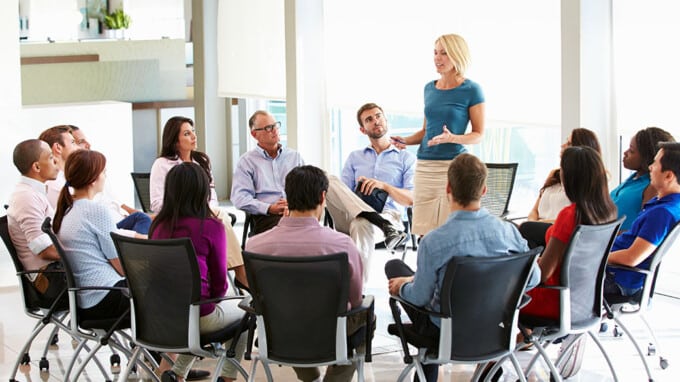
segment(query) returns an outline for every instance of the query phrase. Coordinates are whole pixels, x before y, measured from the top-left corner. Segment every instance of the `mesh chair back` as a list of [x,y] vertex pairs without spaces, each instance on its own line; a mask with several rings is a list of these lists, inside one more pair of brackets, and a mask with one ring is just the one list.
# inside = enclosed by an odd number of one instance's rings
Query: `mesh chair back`
[[126,275],[132,302],[132,319],[135,339],[138,343],[152,347],[188,349],[189,308],[191,304],[200,300],[201,278],[193,245],[189,238],[154,240],[137,239],[110,233],[113,240]]
[[675,242],[677,237],[680,235],[680,220],[671,230],[653,253],[649,262],[649,269],[653,275],[652,280],[645,279],[644,290],[643,292],[644,298],[650,298],[654,295],[654,291],[662,259]]
[[494,358],[508,353],[514,346],[514,330],[517,320],[519,302],[525,288],[535,259],[540,253],[542,246],[524,254],[514,254],[497,257],[454,257],[447,266],[441,293],[441,314],[452,317],[451,360],[468,361]]
[[150,173],[136,173],[131,173],[137,197],[143,210],[143,212],[148,213],[152,212],[151,210],[150,187]]
[[503,217],[507,215],[509,202],[511,197],[518,165],[517,163],[486,163],[488,171],[487,182],[487,193],[481,197],[481,205],[489,210],[492,215]]
[[254,307],[258,315],[262,316],[265,324],[267,351],[266,357],[272,360],[293,363],[305,363],[328,362],[336,359],[336,347],[335,342],[337,317],[348,310],[347,304],[349,293],[349,267],[346,253],[341,253],[310,257],[292,257],[272,256],[256,254],[245,251],[243,256]]
[[580,225],[576,227],[565,251],[561,272],[561,285],[570,288],[571,328],[587,327],[600,320],[603,304],[603,285],[608,256],[612,245],[623,219],[600,225]]
[[18,274],[25,271],[23,265],[19,259],[18,253],[10,237],[8,225],[8,218],[7,215],[0,217],[0,235],[6,247],[15,267],[15,269],[19,277],[25,308],[27,312],[34,312],[40,309],[40,307],[49,307],[51,302],[45,301],[41,298],[41,296],[27,277]]

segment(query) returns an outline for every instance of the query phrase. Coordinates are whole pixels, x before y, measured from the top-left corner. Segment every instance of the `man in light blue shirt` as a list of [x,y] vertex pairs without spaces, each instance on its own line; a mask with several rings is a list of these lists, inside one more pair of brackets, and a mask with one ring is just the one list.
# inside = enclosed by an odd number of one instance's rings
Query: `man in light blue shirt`
[[[405,235],[399,231],[403,230],[402,219],[405,215],[405,207],[413,204],[413,199],[415,156],[406,150],[401,150],[392,145],[388,135],[388,122],[381,107],[373,103],[367,103],[357,110],[357,119],[361,133],[368,137],[369,145],[350,154],[345,162],[341,176],[342,185],[329,188],[328,209],[334,221],[337,230],[348,234],[356,244],[361,254],[364,267],[364,276],[369,273],[370,260],[375,250],[375,243],[385,240],[388,247],[392,248],[398,245],[405,239]],[[374,190],[383,190],[388,194],[383,208],[377,212],[384,222],[371,222],[375,216],[367,216],[366,211],[375,211],[353,193],[359,183],[363,184],[359,192],[369,196]],[[385,230],[381,225],[387,225],[386,231],[392,234],[392,238],[386,237]],[[330,177],[331,183],[335,183],[334,177]],[[342,192],[347,195],[336,195]]]
[[249,120],[250,133],[257,142],[257,146],[243,155],[240,159],[234,172],[231,194],[231,200],[236,207],[251,214],[254,222],[253,234],[264,232],[275,226],[283,215],[287,213],[287,204],[285,192],[285,176],[294,168],[305,164],[299,152],[281,145],[279,133],[280,123],[268,112],[260,110],[254,113]]
[[[417,306],[423,306],[434,311],[440,311],[439,297],[447,265],[454,256],[496,256],[507,255],[511,252],[523,253],[529,250],[527,243],[513,224],[490,214],[480,203],[481,197],[486,191],[487,170],[485,164],[471,154],[464,153],[457,156],[451,163],[448,169],[448,182],[446,190],[451,212],[446,222],[422,238],[418,249],[417,272],[412,271],[402,260],[391,260],[385,266],[390,295],[398,295]],[[439,339],[439,318],[428,316],[413,310],[405,309],[417,331],[424,336]],[[540,269],[535,262],[528,285],[529,289],[540,282]],[[425,365],[427,380],[436,380],[438,365]]]

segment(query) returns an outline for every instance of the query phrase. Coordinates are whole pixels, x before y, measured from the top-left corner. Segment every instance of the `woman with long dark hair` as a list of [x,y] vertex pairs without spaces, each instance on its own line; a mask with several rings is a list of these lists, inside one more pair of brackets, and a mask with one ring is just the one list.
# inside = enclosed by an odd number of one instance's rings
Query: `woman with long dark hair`
[[[544,240],[546,231],[552,224],[561,210],[571,204],[566,194],[560,178],[560,169],[558,168],[551,171],[540,191],[537,199],[525,222],[521,224],[519,228],[522,235],[528,241],[530,248],[547,245]],[[600,144],[596,135],[593,131],[583,128],[575,128],[570,134],[566,142],[561,145],[561,150],[560,155],[567,147],[580,146],[591,147],[601,155],[601,149]]]
[[[69,256],[75,280],[78,285],[109,287],[126,287],[123,270],[118,256],[109,232],[117,231],[116,222],[108,207],[93,200],[96,194],[103,190],[106,177],[105,169],[106,159],[103,154],[96,151],[78,150],[71,154],[65,163],[64,172],[66,182],[60,193],[52,227],[63,245],[65,251]],[[85,290],[77,294],[81,317],[89,319],[111,318],[123,314],[129,307],[129,300],[119,290]],[[69,191],[69,186],[73,188],[73,195]]]
[[209,180],[209,205],[215,215],[223,222],[228,240],[228,268],[235,271],[235,279],[243,285],[247,285],[240,245],[231,225],[231,220],[228,214],[219,207],[212,174],[210,160],[207,154],[197,151],[197,140],[194,127],[194,122],[189,118],[176,116],[169,119],[165,124],[162,135],[162,145],[159,157],[154,161],[150,174],[150,188],[151,208],[153,212],[157,213],[162,210],[165,190],[165,180],[169,170],[179,164],[189,162],[198,164],[206,174]]
[[[560,270],[567,245],[576,226],[580,224],[594,225],[607,223],[616,219],[616,207],[608,193],[607,180],[607,173],[599,153],[590,147],[582,146],[567,147],[562,154],[560,168],[562,185],[571,204],[560,211],[554,224],[547,230],[545,238],[547,245],[538,261],[541,271],[541,281],[546,285],[555,285],[559,284]],[[540,288],[527,292],[532,298],[530,303],[522,309],[522,314],[557,319],[559,312],[559,298],[556,290]]]
[[[202,281],[201,298],[205,300],[224,296],[228,289],[227,276],[227,239],[223,223],[215,216],[208,203],[210,192],[210,179],[202,167],[196,163],[184,162],[173,167],[167,174],[162,207],[154,220],[150,229],[150,239],[161,239],[187,237],[191,239],[199,266]],[[215,332],[243,318],[243,311],[237,307],[238,300],[226,300],[218,303],[201,305],[200,320],[199,324],[201,332]],[[171,371],[164,372],[163,380],[177,380],[185,375],[194,356],[179,354]],[[230,362],[225,362],[221,374],[223,380],[236,380],[236,370]],[[245,348],[245,338],[241,338],[237,346],[237,357],[241,357]]]

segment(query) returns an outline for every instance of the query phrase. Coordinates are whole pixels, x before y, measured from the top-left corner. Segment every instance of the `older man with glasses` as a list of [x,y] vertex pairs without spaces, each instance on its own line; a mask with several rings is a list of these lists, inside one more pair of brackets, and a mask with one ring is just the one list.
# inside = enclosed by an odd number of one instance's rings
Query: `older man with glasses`
[[254,222],[253,234],[264,232],[275,226],[283,215],[287,213],[287,203],[284,189],[286,176],[294,168],[305,164],[301,156],[297,151],[281,145],[279,132],[281,124],[268,112],[260,110],[254,113],[249,120],[250,133],[257,142],[256,147],[246,153],[240,158],[234,173],[231,195],[231,200],[236,207],[251,214]]

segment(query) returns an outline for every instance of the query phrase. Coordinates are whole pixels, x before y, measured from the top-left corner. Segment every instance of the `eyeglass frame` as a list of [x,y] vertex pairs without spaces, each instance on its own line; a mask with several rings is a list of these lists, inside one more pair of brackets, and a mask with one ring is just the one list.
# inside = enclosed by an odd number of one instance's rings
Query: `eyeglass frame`
[[274,124],[263,126],[265,127],[259,128],[253,128],[252,131],[263,131],[270,132],[274,130],[275,129],[280,129],[281,127],[281,123],[280,121],[276,121]]

